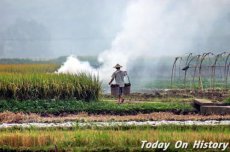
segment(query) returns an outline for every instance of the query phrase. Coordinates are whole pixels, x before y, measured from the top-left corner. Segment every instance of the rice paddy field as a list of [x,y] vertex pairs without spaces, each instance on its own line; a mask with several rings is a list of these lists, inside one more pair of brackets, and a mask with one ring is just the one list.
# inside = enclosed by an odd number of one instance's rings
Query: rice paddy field
[[[212,127],[201,127],[191,126],[193,127],[185,126],[181,127],[175,126],[169,126],[153,127],[143,126],[141,127],[119,127],[97,128],[89,128],[81,129],[77,128],[65,129],[61,128],[39,129],[34,128],[26,129],[21,129],[17,128],[2,130],[0,138],[0,145],[5,145],[0,149],[11,151],[15,150],[28,151],[97,151],[163,151],[163,148],[154,149],[150,149],[146,148],[141,149],[142,142],[140,141],[145,140],[153,142],[157,141],[170,143],[170,147],[165,151],[193,151],[193,144],[195,139],[198,140],[217,142],[229,142],[230,135],[230,131],[229,127],[224,126]],[[186,149],[182,149],[176,150],[174,147],[175,143],[180,140],[189,143],[189,145]],[[207,151],[211,152],[216,151],[221,151],[221,149],[205,149],[201,151]],[[228,147],[225,151],[229,151]],[[198,148],[196,151],[200,151]]]
[[58,69],[56,68],[60,67],[56,64],[0,64],[0,73],[22,73],[20,74],[27,73],[52,73]]
[[[61,74],[54,73],[61,66],[56,64],[25,64],[0,64],[0,125],[6,126],[15,123],[40,123],[76,122],[76,126],[68,127],[47,127],[39,128],[32,126],[28,128],[18,127],[5,127],[0,128],[0,151],[125,151],[188,151],[230,151],[229,146],[223,150],[220,148],[202,148],[194,149],[192,146],[195,140],[200,140],[206,142],[230,142],[230,125],[207,125],[203,126],[189,125],[165,125],[161,126],[145,125],[140,126],[130,125],[106,126],[100,127],[94,126],[78,127],[78,122],[85,122],[89,123],[94,122],[127,122],[134,121],[138,122],[157,121],[174,121],[197,120],[201,121],[208,120],[230,120],[230,115],[213,115],[203,116],[198,113],[196,109],[192,107],[193,96],[183,92],[179,95],[173,92],[171,96],[165,95],[134,94],[126,98],[126,102],[122,104],[116,104],[116,98],[109,95],[102,94],[102,83],[97,76],[83,73],[77,75]],[[170,145],[167,150],[163,150],[163,148],[141,148],[142,141],[157,142],[168,142]],[[175,148],[175,142],[180,141],[189,143],[188,148]],[[229,97],[223,97],[223,101],[229,104]]]
[[21,64],[17,65],[14,64],[10,65],[0,65],[0,98],[3,99],[30,100],[29,99],[37,100],[35,99],[67,99],[88,100],[86,101],[93,100],[97,100],[98,98],[101,87],[101,85],[97,77],[89,74],[82,73],[77,75],[57,74],[54,73],[58,66],[51,64]]

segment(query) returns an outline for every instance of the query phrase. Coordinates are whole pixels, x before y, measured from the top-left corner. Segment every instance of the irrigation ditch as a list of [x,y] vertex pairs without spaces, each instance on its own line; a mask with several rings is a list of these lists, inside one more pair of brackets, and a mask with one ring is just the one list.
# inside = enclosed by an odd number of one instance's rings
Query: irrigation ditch
[[32,127],[39,128],[47,128],[52,127],[50,128],[57,127],[78,127],[82,128],[93,127],[110,127],[129,126],[153,126],[172,125],[186,125],[190,126],[197,125],[205,125],[209,126],[220,125],[230,125],[230,120],[216,120],[196,121],[192,120],[180,121],[169,121],[164,120],[160,121],[148,121],[140,122],[136,121],[118,122],[72,122],[54,123],[4,123],[0,124],[0,129],[16,127],[28,128]]

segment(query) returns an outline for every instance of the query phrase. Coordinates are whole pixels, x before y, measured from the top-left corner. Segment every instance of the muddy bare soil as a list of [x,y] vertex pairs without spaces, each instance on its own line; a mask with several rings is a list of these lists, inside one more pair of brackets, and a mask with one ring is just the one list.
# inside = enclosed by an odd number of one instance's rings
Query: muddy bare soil
[[[154,98],[171,98],[169,97],[176,98],[205,98],[210,99],[213,101],[222,101],[227,98],[230,97],[230,90],[220,90],[222,89],[216,90],[208,90],[200,91],[196,90],[180,89],[157,89],[153,90],[145,90],[138,92],[131,93],[130,95],[126,96],[127,99],[131,101],[146,101],[150,100]],[[109,94],[104,94],[106,95],[102,95],[106,98],[114,98],[114,96],[112,96]]]

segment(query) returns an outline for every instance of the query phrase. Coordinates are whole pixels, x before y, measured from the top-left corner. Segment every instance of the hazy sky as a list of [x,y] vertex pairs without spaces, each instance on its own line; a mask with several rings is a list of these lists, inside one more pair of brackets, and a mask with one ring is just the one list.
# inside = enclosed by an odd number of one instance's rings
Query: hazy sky
[[67,55],[71,54],[82,55],[94,55],[101,51],[110,47],[111,42],[115,37],[117,32],[120,31],[122,19],[127,3],[125,0],[0,0],[0,55],[10,57],[39,57]]
[[169,54],[179,53],[193,51],[193,52],[210,51],[224,51],[230,49],[230,0],[138,0],[0,0],[0,57],[33,57],[37,58],[54,57],[73,54],[76,55],[96,55],[106,50],[113,50],[106,52],[110,53],[118,50],[120,54],[124,50],[131,55],[135,54],[140,55],[142,51],[152,55],[156,54],[163,55],[167,54],[167,50]]

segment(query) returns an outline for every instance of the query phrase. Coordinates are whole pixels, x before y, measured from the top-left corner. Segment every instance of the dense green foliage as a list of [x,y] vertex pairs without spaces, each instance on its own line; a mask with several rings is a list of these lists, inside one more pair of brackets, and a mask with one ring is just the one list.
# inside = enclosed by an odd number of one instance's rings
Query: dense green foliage
[[225,103],[229,105],[230,105],[230,97],[226,99],[225,98]]
[[48,100],[30,101],[19,101],[11,100],[9,101],[3,100],[1,101],[0,102],[0,112],[6,111],[19,112],[33,113],[48,114],[53,114],[57,115],[63,113],[73,113],[86,112],[90,114],[116,114],[120,115],[131,114],[144,113],[164,111],[182,112],[185,111],[192,111],[194,110],[192,106],[188,103],[170,102],[153,102],[137,103],[133,103],[117,104],[113,102],[108,101],[88,102],[90,103],[73,100],[62,100],[52,101]]
[[49,74],[41,73],[35,74],[31,73],[27,74],[23,74],[15,73],[17,74],[9,73],[1,74],[0,81],[0,99],[7,99],[26,100],[30,99],[34,100],[39,99],[68,99],[87,100],[85,101],[94,100],[98,100],[99,95],[101,87],[101,83],[97,77],[87,74],[82,73],[82,74],[75,75],[57,74]]

